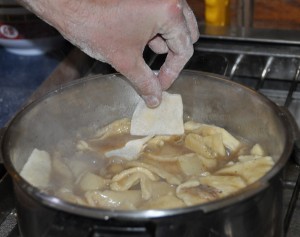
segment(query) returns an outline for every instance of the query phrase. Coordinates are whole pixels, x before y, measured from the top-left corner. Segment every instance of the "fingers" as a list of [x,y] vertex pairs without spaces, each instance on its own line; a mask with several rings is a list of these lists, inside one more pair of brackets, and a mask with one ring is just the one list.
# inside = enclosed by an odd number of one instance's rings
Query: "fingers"
[[142,66],[134,73],[136,74],[129,78],[131,78],[131,82],[132,82],[134,86],[145,101],[148,107],[156,107],[160,104],[162,96],[162,89],[159,81],[157,77],[151,69],[145,64]]
[[[198,26],[196,18],[192,10],[189,6],[185,0],[182,2],[183,6],[183,13],[186,23],[188,30],[189,28],[189,33],[191,37],[192,41],[192,43],[194,43],[199,39],[199,35],[200,35]],[[169,49],[164,39],[158,35],[151,40],[150,40],[148,44],[151,49],[156,53],[158,54],[162,54],[167,53]]]
[[161,84],[162,89],[165,90],[169,88],[174,81],[178,76],[180,72],[191,57],[194,51],[193,44],[198,40],[199,36],[199,31],[197,23],[195,16],[193,12],[185,0],[182,1],[182,12],[180,17],[180,12],[177,16],[178,21],[165,31],[167,32],[161,34],[162,37],[161,40],[165,40],[165,43],[169,51],[166,59],[159,72],[158,78]]
[[[157,77],[153,71],[149,67],[145,62],[143,58],[139,56],[135,57],[134,58],[132,54],[127,57],[127,60],[123,60],[123,62],[119,63],[116,61],[111,63],[116,69],[118,71],[122,74],[127,78],[128,78],[132,85],[145,101],[148,107],[156,107],[161,103],[162,89],[160,83]],[[135,58],[137,60],[130,60]]]
[[194,50],[192,40],[186,25],[182,23],[183,24],[175,26],[166,34],[162,35],[166,40],[169,50],[168,54],[165,61],[160,70],[158,76],[162,89],[164,90],[168,89],[173,82],[178,76],[180,72],[193,54]]
[[[140,27],[134,31],[130,30],[130,34],[124,30],[122,47],[113,48],[115,49],[107,54],[108,62],[112,64],[114,68],[128,78],[137,91],[144,99],[146,103],[149,107],[155,107],[160,104],[162,91],[168,89],[192,55],[194,51],[193,44],[199,38],[199,33],[197,23],[194,14],[188,5],[185,0],[172,1],[163,1],[161,6],[156,8],[156,18],[152,17],[147,8],[145,12],[141,16],[144,20],[138,22]],[[144,48],[147,43],[152,50],[157,53],[168,53],[165,61],[157,76],[144,61],[142,53]],[[123,31],[123,27],[118,30]]]
[[168,52],[168,50],[169,50],[167,45],[164,39],[163,39],[159,36],[154,37],[152,40],[149,41],[148,45],[155,53],[160,54],[164,54]]
[[[165,63],[162,66],[159,72],[158,76],[161,86],[162,90],[167,90],[172,84],[178,76],[181,71],[184,67],[188,60],[191,56],[192,53],[190,53],[183,55],[177,55],[172,52],[169,52],[166,59]],[[189,52],[192,52],[190,49]]]
[[198,40],[200,35],[198,26],[196,18],[192,10],[189,6],[186,1],[183,1],[183,12],[185,19],[187,23],[187,26],[189,30],[191,37],[193,43],[194,43]]

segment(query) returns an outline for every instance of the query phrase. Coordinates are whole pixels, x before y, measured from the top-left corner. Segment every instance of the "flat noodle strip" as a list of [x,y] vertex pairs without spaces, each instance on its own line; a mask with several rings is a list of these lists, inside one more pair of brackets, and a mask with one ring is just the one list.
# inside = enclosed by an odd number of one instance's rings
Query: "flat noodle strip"
[[183,120],[183,105],[181,95],[177,94],[170,94],[166,92],[163,92],[162,97],[162,101],[158,108],[148,108],[144,101],[141,99],[138,104],[133,114],[130,131],[131,135],[138,135],[142,136],[153,135],[180,135],[184,133]]
[[[256,181],[272,168],[274,161],[259,144],[246,143],[246,141],[238,140],[223,128],[189,121],[185,125],[185,135],[162,135],[143,137],[135,137],[129,134],[130,120],[122,119],[114,122],[98,132],[96,137],[78,141],[77,145],[72,152],[60,152],[61,143],[56,146],[56,151],[52,154],[35,149],[24,166],[21,172],[22,177],[35,186],[44,188],[45,192],[52,194],[67,201],[81,205],[118,210],[130,210],[175,208],[201,204],[237,193],[247,185]],[[158,128],[166,122],[160,123],[160,118],[155,118],[159,123]],[[175,116],[171,113],[170,121]]]
[[180,178],[167,172],[162,169],[160,169],[156,167],[142,162],[136,161],[131,161],[127,163],[127,166],[132,167],[142,167],[147,169],[164,179],[169,183],[172,184],[178,185],[182,182]]

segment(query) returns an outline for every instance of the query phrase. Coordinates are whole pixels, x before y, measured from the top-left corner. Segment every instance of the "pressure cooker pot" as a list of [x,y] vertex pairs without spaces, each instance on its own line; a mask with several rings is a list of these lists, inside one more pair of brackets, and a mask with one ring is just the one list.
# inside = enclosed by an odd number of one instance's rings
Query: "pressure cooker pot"
[[61,144],[62,149],[67,149],[72,138],[87,137],[96,130],[118,119],[126,117],[130,119],[140,97],[125,78],[119,74],[99,75],[83,78],[68,84],[52,92],[21,110],[9,124],[2,139],[2,154],[5,165],[13,180],[17,205],[18,221],[21,235],[25,237],[56,236],[208,236],[254,237],[282,236],[282,192],[281,173],[290,155],[293,144],[292,134],[287,115],[279,107],[262,95],[248,88],[217,75],[191,71],[183,71],[168,91],[182,95],[184,119],[197,121],[203,123],[216,125],[225,129],[235,135],[260,144],[274,160],[275,164],[263,177],[237,193],[211,202],[187,207],[159,210],[114,210],[89,207],[68,202],[35,187],[22,178],[20,172],[33,149],[52,150],[56,144]]

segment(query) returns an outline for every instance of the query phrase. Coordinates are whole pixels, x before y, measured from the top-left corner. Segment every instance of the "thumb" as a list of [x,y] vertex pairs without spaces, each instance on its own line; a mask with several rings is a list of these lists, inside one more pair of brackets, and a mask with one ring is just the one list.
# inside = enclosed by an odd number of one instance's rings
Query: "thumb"
[[136,59],[134,63],[130,63],[130,61],[125,62],[123,66],[118,65],[115,69],[125,76],[140,95],[144,100],[148,107],[156,107],[160,104],[162,96],[162,89],[159,80],[157,76],[150,68],[145,62],[143,58]]

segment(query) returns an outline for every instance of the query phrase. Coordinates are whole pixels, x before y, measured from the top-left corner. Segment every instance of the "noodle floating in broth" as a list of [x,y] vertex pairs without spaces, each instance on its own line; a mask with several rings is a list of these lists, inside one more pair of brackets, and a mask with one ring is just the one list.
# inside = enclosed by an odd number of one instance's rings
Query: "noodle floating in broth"
[[[96,132],[93,137],[77,141],[76,146],[72,155],[63,154],[58,151],[50,152],[34,149],[31,155],[20,173],[28,182],[50,194],[69,202],[99,208],[124,210],[163,209],[185,207],[204,203],[231,195],[238,192],[260,178],[268,172],[274,164],[272,157],[268,156],[259,144],[252,144],[244,139],[238,139],[224,129],[216,126],[189,121],[184,123],[184,134],[178,135],[134,136],[130,134],[131,119],[124,118],[116,121]],[[140,149],[134,149],[136,144]]]
[[[223,128],[211,125],[189,121],[183,123],[183,112],[181,96],[168,94],[164,91],[161,105],[156,109],[149,109],[142,100],[138,105],[132,119],[125,118],[115,121],[98,131],[91,137],[76,141],[72,149],[61,149],[64,144],[59,144],[51,151],[46,151],[34,149],[27,162],[21,172],[21,176],[31,184],[56,197],[76,204],[100,208],[124,210],[166,209],[190,206],[204,203],[228,196],[238,192],[260,178],[268,172],[274,164],[272,157],[268,156],[259,144],[252,144],[244,139],[238,139]],[[158,135],[161,132],[168,135]]]

